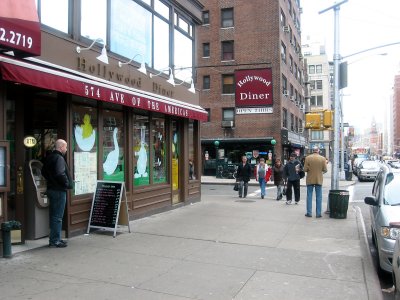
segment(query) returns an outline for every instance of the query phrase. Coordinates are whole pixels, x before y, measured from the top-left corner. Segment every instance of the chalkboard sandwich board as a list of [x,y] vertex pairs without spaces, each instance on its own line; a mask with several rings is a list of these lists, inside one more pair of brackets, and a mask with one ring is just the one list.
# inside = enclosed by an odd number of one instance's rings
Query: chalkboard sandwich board
[[[117,225],[127,225],[130,233],[128,210],[124,182],[102,181],[97,181],[96,190],[93,196],[92,204],[87,232],[88,233],[90,232],[90,228],[111,229],[115,231],[113,235],[115,238]],[[124,199],[125,205],[122,205],[122,213],[120,216],[121,200],[124,194]]]

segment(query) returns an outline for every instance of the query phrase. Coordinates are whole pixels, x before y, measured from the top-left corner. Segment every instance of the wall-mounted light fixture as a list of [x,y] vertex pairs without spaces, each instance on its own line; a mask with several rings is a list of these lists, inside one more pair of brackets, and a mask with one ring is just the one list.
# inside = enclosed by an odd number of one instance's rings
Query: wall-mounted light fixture
[[[189,77],[191,78],[189,78],[191,82],[190,88],[187,90],[190,91],[191,93],[195,93],[195,90],[193,78]],[[187,80],[184,80],[180,83],[175,85],[181,85],[188,82],[185,81]]]
[[100,55],[97,57],[96,58],[106,64],[108,64],[108,58],[107,54],[106,45],[103,40],[102,38],[98,38],[94,40],[90,46],[86,48],[82,48],[79,46],[76,47],[76,52],[79,53],[82,51],[88,50],[91,49],[96,42],[99,42],[104,44]]
[[131,63],[137,56],[140,56],[142,59],[141,65],[138,71],[146,75],[147,75],[147,71],[146,69],[144,56],[142,54],[138,53],[133,58],[126,62],[120,62],[119,60],[118,65],[119,67],[123,67],[121,66],[124,65]]
[[169,74],[169,80],[168,78],[167,82],[175,87],[175,82],[173,74],[173,70],[169,67],[168,68],[162,69],[159,73],[155,74],[151,74],[150,72],[150,78],[156,77],[161,75],[163,72],[164,71],[168,69],[170,73]]

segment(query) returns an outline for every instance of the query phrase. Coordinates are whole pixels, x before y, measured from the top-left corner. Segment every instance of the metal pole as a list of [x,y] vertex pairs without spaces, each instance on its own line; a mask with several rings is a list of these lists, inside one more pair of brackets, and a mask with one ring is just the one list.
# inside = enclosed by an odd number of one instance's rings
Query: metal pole
[[[319,12],[320,14],[332,9],[334,10],[334,69],[334,121],[333,154],[333,160],[331,180],[331,190],[338,190],[339,186],[338,177],[339,141],[339,111],[340,107],[339,90],[339,64],[340,60],[339,47],[339,14],[340,6],[349,0],[344,0],[326,9]],[[329,198],[327,204],[327,212],[329,212]]]
[[339,47],[339,14],[340,6],[338,5],[334,7],[334,43],[334,92],[334,136],[333,140],[334,144],[333,148],[333,160],[331,182],[331,189],[336,190],[338,189],[338,169],[339,147],[339,111],[340,107],[339,82],[339,64],[340,60]]
[[341,144],[340,167],[341,165],[340,172],[340,180],[345,180],[345,176],[344,157],[344,150],[345,152],[344,143],[344,122],[343,117],[344,119],[343,108],[343,95],[344,94],[340,93],[340,113],[341,123],[340,121]]

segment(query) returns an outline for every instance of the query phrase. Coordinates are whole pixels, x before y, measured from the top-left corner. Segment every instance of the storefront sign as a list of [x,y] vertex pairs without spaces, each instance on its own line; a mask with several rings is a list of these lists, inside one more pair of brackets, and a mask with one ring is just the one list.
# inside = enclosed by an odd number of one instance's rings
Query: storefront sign
[[34,86],[67,93],[102,101],[118,104],[141,109],[158,112],[170,115],[204,121],[208,119],[207,112],[201,107],[176,100],[149,95],[128,89],[122,86],[112,85],[72,75],[66,73],[45,68],[4,58],[8,63],[0,62],[0,67],[2,79],[22,83]]
[[23,142],[25,147],[30,148],[34,147],[37,143],[37,141],[35,137],[32,136],[28,136],[24,138]]
[[239,70],[235,72],[236,85],[235,92],[235,102],[237,107],[247,106],[256,106],[271,105],[273,104],[272,89],[272,69],[254,69],[252,70]]
[[247,108],[236,108],[236,114],[269,114],[273,113],[273,108],[271,107],[249,107]]
[[35,3],[35,0],[0,0],[0,48],[5,48],[14,51],[15,56],[39,56],[41,53],[41,30]]

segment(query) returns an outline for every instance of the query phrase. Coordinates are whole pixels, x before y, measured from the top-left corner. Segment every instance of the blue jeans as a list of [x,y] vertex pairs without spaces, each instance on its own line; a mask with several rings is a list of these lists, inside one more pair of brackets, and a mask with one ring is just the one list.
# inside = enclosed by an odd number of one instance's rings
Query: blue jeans
[[62,223],[66,201],[66,191],[52,190],[47,190],[47,194],[49,198],[49,222],[50,227],[49,244],[56,244],[60,242],[61,238]]
[[259,184],[261,191],[261,196],[265,196],[265,192],[266,184],[265,178],[259,178]]
[[322,207],[322,186],[320,185],[315,184],[313,185],[307,185],[307,214],[312,215],[312,201],[313,191],[315,187],[316,197],[316,215],[319,216],[321,215]]

